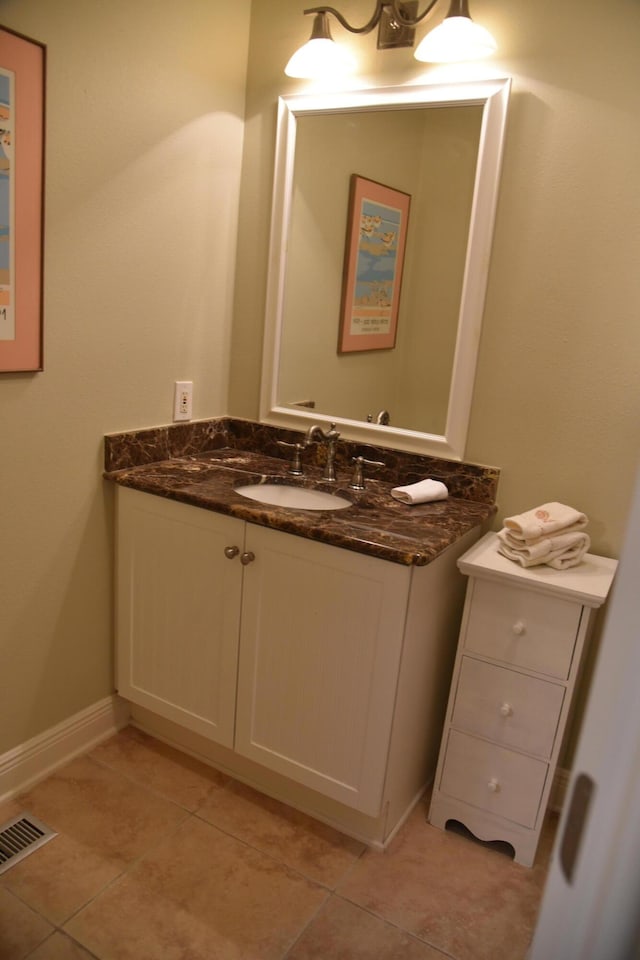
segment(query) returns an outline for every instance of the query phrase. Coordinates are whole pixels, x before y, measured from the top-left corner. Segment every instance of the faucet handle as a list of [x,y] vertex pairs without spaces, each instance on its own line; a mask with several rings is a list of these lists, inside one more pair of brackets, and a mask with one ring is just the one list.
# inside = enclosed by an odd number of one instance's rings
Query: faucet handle
[[[383,409],[378,412],[375,418],[375,423],[379,425],[388,426],[390,423],[390,415],[389,410]],[[368,423],[374,423],[374,418],[373,414],[369,413],[366,419]]]
[[362,456],[352,457],[352,461],[355,465],[352,479],[350,485],[350,489],[361,490],[365,489],[363,470],[364,466],[370,466],[375,468],[380,467],[385,467],[385,462],[369,460]]
[[288,442],[281,440],[277,440],[277,445],[284,449],[291,449],[294,451],[292,460],[288,472],[290,475],[299,476],[303,476],[303,470],[301,460],[301,453],[305,448],[305,444],[297,442]]

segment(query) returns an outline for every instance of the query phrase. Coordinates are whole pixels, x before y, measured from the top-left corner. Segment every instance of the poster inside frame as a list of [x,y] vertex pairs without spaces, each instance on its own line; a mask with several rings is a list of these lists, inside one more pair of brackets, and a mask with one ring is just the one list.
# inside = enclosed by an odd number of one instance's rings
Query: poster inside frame
[[44,142],[45,71],[46,50],[45,45],[0,26],[0,372],[37,371],[43,369],[42,304]]
[[395,347],[411,195],[353,173],[350,182],[349,209],[346,238],[338,353],[389,349]]

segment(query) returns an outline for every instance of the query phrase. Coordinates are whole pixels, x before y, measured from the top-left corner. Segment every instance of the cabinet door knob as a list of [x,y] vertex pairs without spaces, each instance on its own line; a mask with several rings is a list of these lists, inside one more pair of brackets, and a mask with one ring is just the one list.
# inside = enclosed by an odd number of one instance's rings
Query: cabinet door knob
[[513,625],[512,630],[515,635],[520,636],[524,634],[526,630],[525,623],[521,620],[517,620]]
[[224,550],[225,557],[230,560],[236,557],[240,552],[238,546],[226,546]]
[[500,791],[500,784],[497,778],[494,777],[489,780],[487,784],[488,789],[492,792],[496,793]]
[[255,554],[250,551],[242,553],[240,560],[243,565],[247,565],[255,560]]
[[511,704],[504,702],[501,706],[499,711],[502,717],[509,717],[513,715],[513,708]]

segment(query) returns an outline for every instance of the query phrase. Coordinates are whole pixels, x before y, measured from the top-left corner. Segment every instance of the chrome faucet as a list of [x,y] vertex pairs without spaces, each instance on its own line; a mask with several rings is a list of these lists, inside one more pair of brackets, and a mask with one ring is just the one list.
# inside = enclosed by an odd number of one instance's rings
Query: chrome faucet
[[338,440],[340,436],[335,423],[331,423],[328,431],[324,432],[319,425],[315,424],[308,429],[306,436],[306,444],[309,445],[314,442],[323,442],[327,444],[327,455],[323,477],[325,481],[336,482],[335,465],[335,457]]

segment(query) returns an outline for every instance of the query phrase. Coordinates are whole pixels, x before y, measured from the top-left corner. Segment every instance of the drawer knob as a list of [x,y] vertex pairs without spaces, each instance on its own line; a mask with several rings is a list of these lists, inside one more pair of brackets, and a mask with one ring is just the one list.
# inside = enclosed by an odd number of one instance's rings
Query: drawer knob
[[511,704],[504,702],[501,706],[499,711],[502,717],[509,717],[513,715],[513,708]]
[[525,623],[521,620],[517,620],[513,625],[512,630],[515,635],[520,636],[524,634],[526,630]]
[[500,784],[497,778],[491,778],[488,782],[487,786],[490,792],[497,793],[500,791]]
[[223,549],[226,559],[232,559],[236,557],[239,553],[239,548],[236,546],[228,546]]
[[250,551],[242,553],[240,558],[241,564],[246,566],[251,563],[255,560],[255,554]]

